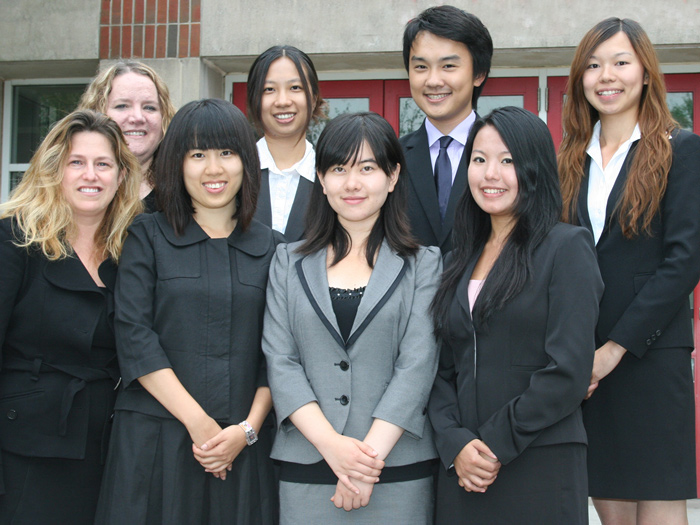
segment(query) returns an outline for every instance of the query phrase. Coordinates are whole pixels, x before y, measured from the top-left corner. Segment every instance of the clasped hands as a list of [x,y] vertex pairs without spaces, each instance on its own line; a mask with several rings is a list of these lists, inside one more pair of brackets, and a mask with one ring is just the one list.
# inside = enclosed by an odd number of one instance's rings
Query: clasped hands
[[472,439],[460,452],[454,460],[454,467],[458,477],[458,484],[468,492],[475,492],[484,493],[490,485],[494,482],[501,467],[501,464],[495,455],[485,443],[478,439]]
[[335,495],[330,499],[337,508],[342,508],[347,511],[365,506],[369,503],[374,485],[379,479],[380,474],[385,462],[377,458],[377,452],[369,445],[359,440],[338,434],[335,435],[317,448],[338,479]]
[[[204,468],[206,472],[210,473],[218,479],[225,480],[227,472],[231,470],[233,462],[247,444],[244,430],[238,425],[231,425],[223,429],[210,417],[204,424],[189,432],[193,442],[192,449],[195,458]],[[199,448],[196,443],[203,443]]]

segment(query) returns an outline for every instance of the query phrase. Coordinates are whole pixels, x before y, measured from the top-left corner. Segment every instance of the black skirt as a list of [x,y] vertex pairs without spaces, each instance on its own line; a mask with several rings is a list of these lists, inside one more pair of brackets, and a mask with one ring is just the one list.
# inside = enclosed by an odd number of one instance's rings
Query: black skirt
[[697,493],[696,482],[694,397],[690,349],[679,348],[649,349],[641,359],[628,352],[610,375],[603,379],[593,395],[583,406],[583,417],[589,439],[588,462],[590,496],[602,498],[644,500],[679,500],[695,498]]
[[485,493],[468,492],[458,485],[457,475],[449,476],[442,467],[438,478],[436,508],[436,525],[514,525],[588,525],[587,481],[586,472],[586,446],[578,443],[563,444],[528,448],[518,457],[507,465],[502,466],[494,483],[488,487]]

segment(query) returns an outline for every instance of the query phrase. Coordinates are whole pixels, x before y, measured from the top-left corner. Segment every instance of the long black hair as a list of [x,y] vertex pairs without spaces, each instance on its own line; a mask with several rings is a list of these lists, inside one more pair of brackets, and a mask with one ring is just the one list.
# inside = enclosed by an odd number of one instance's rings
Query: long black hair
[[[490,316],[521,291],[532,271],[532,254],[559,219],[562,207],[554,145],[547,126],[532,113],[517,107],[504,107],[494,111],[474,124],[463,154],[470,160],[476,134],[487,125],[495,128],[511,154],[518,183],[518,193],[514,206],[514,225],[502,250],[487,277],[473,309],[473,317],[478,324],[486,325]],[[491,217],[477,205],[468,186],[461,197],[456,211],[453,230],[453,250],[450,262],[443,275],[441,284],[431,306],[436,334],[445,335],[447,328],[447,314],[457,286],[471,261],[482,251],[491,234]]]
[[411,235],[406,210],[405,179],[406,169],[402,149],[393,129],[385,119],[373,112],[339,115],[328,123],[319,138],[316,150],[316,168],[318,177],[314,184],[306,216],[306,242],[297,249],[301,254],[311,254],[331,245],[334,252],[333,265],[339,262],[350,252],[351,242],[348,232],[343,228],[323,191],[320,180],[332,167],[356,162],[364,142],[369,146],[379,167],[389,177],[400,164],[400,172],[393,192],[389,193],[378,218],[371,231],[366,245],[366,255],[369,266],[373,267],[375,257],[384,239],[394,251],[403,256],[413,255],[419,247]]
[[190,149],[229,149],[239,156],[243,165],[243,180],[237,196],[237,207],[234,215],[243,231],[247,229],[255,213],[260,184],[260,165],[252,129],[241,111],[229,102],[217,99],[203,99],[190,102],[184,106],[176,113],[160,146],[160,152],[155,166],[156,195],[158,206],[164,213],[177,235],[181,235],[195,211],[190,196],[185,188],[183,167],[185,156]]

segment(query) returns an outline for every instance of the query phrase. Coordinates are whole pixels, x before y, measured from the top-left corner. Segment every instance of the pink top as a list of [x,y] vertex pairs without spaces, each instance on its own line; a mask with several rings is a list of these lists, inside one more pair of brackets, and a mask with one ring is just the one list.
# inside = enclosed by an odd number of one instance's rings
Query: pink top
[[473,307],[481,289],[483,284],[484,280],[480,280],[470,279],[468,286],[468,295],[470,310],[470,314],[473,310]]

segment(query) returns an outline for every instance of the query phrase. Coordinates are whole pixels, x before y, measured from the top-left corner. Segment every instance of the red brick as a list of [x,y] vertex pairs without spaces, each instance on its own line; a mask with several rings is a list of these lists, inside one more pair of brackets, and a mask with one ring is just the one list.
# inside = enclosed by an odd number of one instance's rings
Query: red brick
[[109,57],[110,44],[109,39],[110,28],[105,26],[100,28],[100,32],[99,55],[100,59],[108,59]]
[[168,0],[158,0],[157,7],[157,23],[162,24],[167,23],[167,16]]
[[179,0],[168,0],[169,7],[168,22],[170,23],[174,23],[178,22],[178,14]]
[[155,58],[166,58],[166,53],[167,25],[158,25],[157,28],[156,45],[156,49]]
[[116,25],[121,24],[121,0],[112,0],[112,9],[111,24]]
[[190,57],[198,57],[200,53],[200,24],[191,24],[190,41]]
[[123,13],[122,24],[129,25],[133,23],[133,0],[123,0],[124,3],[123,8]]
[[191,20],[193,23],[197,23],[201,21],[201,4],[200,0],[191,0]]
[[139,58],[143,58],[143,33],[144,29],[142,25],[133,25],[133,43],[132,57]]
[[143,58],[155,58],[155,25],[145,25],[144,28],[144,39],[145,43],[144,48]]
[[100,25],[109,25],[110,23],[111,8],[110,4],[110,0],[102,0],[101,6],[101,14]]
[[178,55],[180,58],[188,56],[189,48],[189,26],[185,24],[179,26],[179,40]]
[[146,17],[145,19],[146,23],[152,24],[156,22],[156,4],[157,4],[156,0],[147,0],[146,7]]
[[121,54],[122,58],[132,58],[132,26],[130,25],[128,26],[123,26],[122,29]]
[[120,48],[120,27],[111,27],[110,58],[119,58]]
[[180,0],[180,9],[179,22],[181,23],[185,23],[189,22],[189,0]]
[[145,4],[144,0],[134,0],[134,24],[140,24],[144,23],[145,19],[144,12]]

